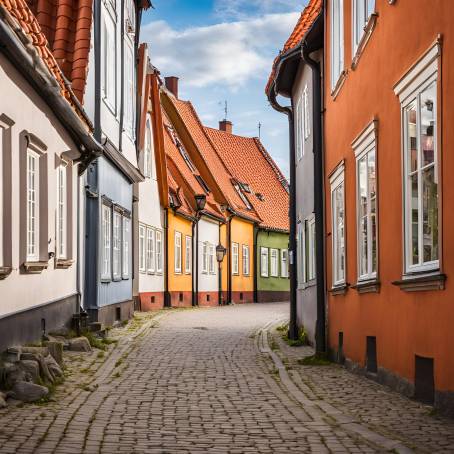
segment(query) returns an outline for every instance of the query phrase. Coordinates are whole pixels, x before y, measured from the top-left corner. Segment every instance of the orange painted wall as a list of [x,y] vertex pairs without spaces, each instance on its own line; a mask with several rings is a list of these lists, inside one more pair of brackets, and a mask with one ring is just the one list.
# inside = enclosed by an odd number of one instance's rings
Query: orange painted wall
[[[253,243],[254,227],[253,223],[244,220],[240,218],[234,217],[231,222],[231,241],[239,244],[239,275],[232,275],[232,291],[244,291],[246,292],[254,290],[254,269],[253,258],[254,254]],[[243,275],[242,262],[242,245],[249,245],[250,272],[248,276]],[[230,245],[230,252],[231,250],[231,244]]]
[[[336,350],[339,330],[344,332],[344,354],[350,359],[364,366],[366,351],[366,336],[377,336],[378,365],[394,372],[410,381],[414,381],[414,354],[434,358],[436,390],[454,392],[454,356],[451,349],[454,344],[454,286],[451,282],[454,276],[454,238],[450,233],[454,224],[454,211],[450,206],[454,196],[454,187],[450,173],[454,168],[454,111],[452,107],[454,98],[454,10],[451,0],[398,0],[391,6],[387,0],[375,0],[378,17],[376,27],[355,70],[350,68],[352,58],[351,31],[351,0],[344,0],[345,65],[349,73],[335,101],[330,95],[330,38],[328,25],[325,40],[325,157],[326,194],[330,194],[328,174],[345,158],[347,283],[355,284],[357,276],[355,158],[350,144],[375,115],[379,121],[377,154],[378,170],[378,191],[379,279],[381,283],[380,293],[361,294],[350,288],[345,295],[329,296],[329,345]],[[439,187],[443,203],[440,211],[442,222],[442,251],[441,268],[447,275],[446,290],[408,293],[390,283],[401,278],[403,266],[402,215],[401,135],[400,103],[392,87],[433,43],[439,34],[443,34],[441,81],[442,102],[439,113],[439,153],[442,157],[441,183]],[[331,261],[331,207],[327,195],[327,282],[330,287],[332,282]],[[329,7],[325,17],[325,24],[330,24]]]
[[[192,274],[185,274],[185,236],[192,236],[192,222],[184,217],[176,215],[171,211],[169,209],[168,220],[169,237],[168,248],[169,272],[169,292],[177,291],[181,292],[186,291],[192,291]],[[175,273],[175,231],[182,233],[182,270],[181,274]]]

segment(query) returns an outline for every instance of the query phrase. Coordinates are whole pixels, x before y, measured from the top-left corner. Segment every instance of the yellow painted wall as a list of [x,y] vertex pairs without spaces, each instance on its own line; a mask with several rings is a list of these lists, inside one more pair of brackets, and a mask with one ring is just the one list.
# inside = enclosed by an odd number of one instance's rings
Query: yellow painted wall
[[229,252],[229,245],[227,242],[227,223],[223,224],[221,224],[220,229],[220,240],[221,244],[225,247],[227,251],[223,261],[222,264],[222,289],[223,291],[227,291],[228,285],[228,260],[227,255]]
[[[169,209],[168,220],[168,226],[169,240],[168,244],[169,276],[169,291],[192,291],[192,274],[185,274],[185,237],[188,236],[192,237],[192,222],[184,217],[176,215],[171,211]],[[182,237],[182,267],[181,274],[175,273],[175,232],[180,232]]]
[[[244,220],[240,218],[234,217],[231,222],[231,243],[237,243],[239,244],[239,275],[232,275],[232,291],[254,291],[254,265],[253,261],[254,251],[253,245],[254,227],[253,223]],[[242,245],[249,245],[249,255],[250,271],[249,276],[244,276],[242,266]],[[231,244],[230,245],[229,244],[231,254]]]

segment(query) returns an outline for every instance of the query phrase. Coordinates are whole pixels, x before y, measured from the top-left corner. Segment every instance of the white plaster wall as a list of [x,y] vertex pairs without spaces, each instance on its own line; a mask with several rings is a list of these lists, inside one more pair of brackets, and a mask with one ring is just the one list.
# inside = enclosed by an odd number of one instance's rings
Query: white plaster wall
[[212,244],[216,247],[219,243],[219,223],[203,216],[198,223],[198,236],[199,266],[198,272],[199,286],[199,292],[218,291],[218,264],[215,256],[215,274],[206,274],[202,272],[202,263],[203,243],[208,242]]
[[[12,222],[12,273],[4,280],[0,280],[0,317],[27,309],[72,295],[76,293],[76,263],[67,270],[54,269],[54,261],[50,260],[48,269],[37,275],[19,274],[19,261],[20,209],[20,194],[22,189],[19,185],[19,134],[24,130],[34,134],[47,146],[48,179],[48,235],[49,239],[48,252],[55,251],[55,238],[56,188],[55,155],[75,149],[75,145],[60,125],[58,120],[45,103],[34,91],[10,63],[0,53],[0,114],[5,114],[15,122],[12,129],[12,219],[1,219],[2,223]],[[74,165],[72,178],[73,186],[72,191],[73,227],[72,232],[73,258],[76,259],[76,230],[77,167]]]

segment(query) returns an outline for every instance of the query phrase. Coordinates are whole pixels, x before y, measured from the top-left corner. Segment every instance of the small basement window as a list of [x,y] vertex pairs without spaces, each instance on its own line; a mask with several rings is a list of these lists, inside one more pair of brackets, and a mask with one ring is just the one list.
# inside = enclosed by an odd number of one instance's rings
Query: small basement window
[[367,372],[373,373],[377,373],[378,369],[377,362],[377,354],[376,341],[376,337],[371,336],[367,336],[366,345],[366,366]]

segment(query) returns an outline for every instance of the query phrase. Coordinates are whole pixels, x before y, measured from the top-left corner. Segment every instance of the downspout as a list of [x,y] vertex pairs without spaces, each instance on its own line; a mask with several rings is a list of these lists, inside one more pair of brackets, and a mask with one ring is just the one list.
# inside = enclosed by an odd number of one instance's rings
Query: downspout
[[164,229],[164,239],[165,261],[165,266],[164,289],[164,307],[171,307],[169,288],[169,243],[168,212],[168,208],[165,208]]
[[227,239],[228,254],[227,259],[228,259],[227,264],[228,269],[227,278],[227,304],[232,304],[232,266],[231,253],[232,249],[231,242],[231,223],[232,217],[230,216],[228,220]]
[[257,267],[258,259],[257,255],[258,253],[257,244],[257,240],[259,231],[258,227],[254,223],[254,228],[253,249],[253,256],[254,278],[254,302],[258,304],[258,271]]
[[125,27],[124,14],[124,6],[125,0],[121,0],[121,13],[120,17],[121,23],[121,53],[120,51],[121,60],[120,69],[121,67],[120,86],[121,91],[120,106],[120,110],[119,133],[119,151],[122,152],[123,137],[124,115],[124,44],[125,38],[124,31]]
[[192,221],[192,258],[191,256],[192,265],[192,307],[196,306],[196,285],[195,281],[198,274],[198,251],[196,233],[196,221]]
[[293,106],[282,106],[277,102],[275,90],[273,88],[270,93],[269,98],[272,107],[277,111],[287,115],[289,124],[289,148],[290,180],[289,203],[290,233],[289,231],[289,266],[290,288],[290,312],[289,331],[288,335],[291,340],[298,340],[297,313],[297,262],[296,227],[297,216],[296,209],[296,176],[295,153],[294,128],[294,123]]
[[302,46],[302,59],[312,69],[313,101],[313,125],[314,137],[313,141],[314,163],[314,210],[315,214],[316,254],[316,283],[317,305],[317,316],[315,337],[316,343],[316,354],[326,354],[326,340],[325,287],[325,246],[324,239],[325,235],[324,214],[324,167],[322,149],[322,111],[321,74],[320,63],[310,58],[306,42]]
[[94,38],[95,60],[95,83],[94,128],[94,135],[96,140],[101,144],[101,123],[100,119],[101,99],[101,9],[101,2],[95,0],[94,5]]
[[195,278],[195,285],[194,306],[198,306],[199,302],[199,277],[198,273],[199,269],[199,250],[198,246],[199,234],[199,222],[200,218],[198,214],[196,217],[195,223],[196,237],[195,241],[196,247],[195,252],[196,258],[195,263],[196,267]]

